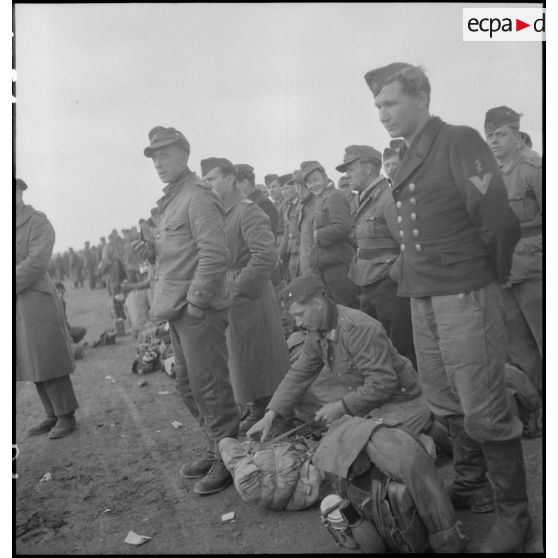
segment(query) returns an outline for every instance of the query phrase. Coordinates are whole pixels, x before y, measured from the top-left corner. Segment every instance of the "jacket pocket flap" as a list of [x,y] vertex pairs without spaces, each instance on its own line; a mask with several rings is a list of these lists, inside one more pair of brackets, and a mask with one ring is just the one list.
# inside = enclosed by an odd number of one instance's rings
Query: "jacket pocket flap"
[[458,245],[441,250],[440,251],[440,258],[444,264],[451,264],[459,262],[487,256],[486,249],[478,242],[471,242]]

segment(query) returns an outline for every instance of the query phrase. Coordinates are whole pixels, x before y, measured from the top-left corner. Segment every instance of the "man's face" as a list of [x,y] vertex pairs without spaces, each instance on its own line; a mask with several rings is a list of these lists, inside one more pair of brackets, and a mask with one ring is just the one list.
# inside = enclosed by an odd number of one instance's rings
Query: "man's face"
[[186,167],[188,158],[188,153],[183,149],[174,145],[170,145],[154,150],[151,156],[155,169],[163,183],[170,183],[174,181]]
[[368,184],[370,180],[370,176],[366,172],[366,168],[362,161],[358,160],[350,163],[346,169],[346,175],[349,179],[350,183],[345,189],[354,190],[361,192],[365,189]]
[[289,308],[289,312],[295,320],[297,327],[310,331],[317,331],[322,323],[323,319],[323,304],[321,304],[319,299],[313,299],[307,303],[303,304],[296,302],[292,303]]
[[318,196],[326,189],[327,185],[327,177],[322,173],[320,169],[316,169],[306,177],[306,184],[309,189],[317,196]]
[[402,137],[406,139],[415,135],[421,124],[421,120],[424,114],[424,102],[425,100],[423,96],[416,97],[410,96],[402,91],[402,84],[398,81],[394,81],[384,86],[374,99],[374,104],[379,110],[379,116],[380,120],[392,138]]
[[279,180],[273,180],[269,185],[269,195],[273,200],[277,200],[281,199],[282,195],[281,186]]
[[386,159],[383,164],[386,175],[391,179],[393,178],[400,165],[399,157],[391,157],[393,158]]
[[517,134],[513,129],[506,125],[504,125],[486,134],[486,140],[497,160],[504,161],[514,154],[521,144]]
[[231,189],[234,183],[234,176],[231,174],[225,176],[222,171],[220,167],[215,167],[206,174],[203,178],[207,183],[211,185],[214,191],[223,199]]
[[297,192],[294,183],[290,182],[285,184],[282,188],[282,194],[285,199],[289,201],[293,201],[295,200],[297,196]]
[[247,179],[237,179],[236,183],[238,187],[243,194],[243,195],[247,197],[251,192],[251,188],[249,183]]

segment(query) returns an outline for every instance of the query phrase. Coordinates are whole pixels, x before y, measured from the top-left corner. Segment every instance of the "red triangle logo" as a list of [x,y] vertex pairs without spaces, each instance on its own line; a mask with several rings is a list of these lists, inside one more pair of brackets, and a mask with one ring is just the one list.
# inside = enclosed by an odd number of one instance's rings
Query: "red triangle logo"
[[531,26],[527,23],[521,20],[516,18],[516,31],[519,31],[524,29]]

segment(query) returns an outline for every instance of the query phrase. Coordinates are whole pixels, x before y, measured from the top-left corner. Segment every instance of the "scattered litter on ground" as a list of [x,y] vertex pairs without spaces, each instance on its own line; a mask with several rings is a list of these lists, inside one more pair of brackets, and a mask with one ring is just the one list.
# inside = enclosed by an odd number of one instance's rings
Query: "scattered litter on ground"
[[138,534],[133,531],[129,531],[124,543],[132,545],[140,545],[150,540],[151,540],[152,537],[147,536]]
[[47,482],[53,480],[53,477],[51,473],[50,472],[46,472],[40,480],[39,482]]
[[225,522],[234,521],[235,517],[235,512],[233,511],[222,515],[221,517],[221,521],[224,523]]
[[138,385],[139,387],[143,387],[147,385],[148,385],[148,381],[144,379],[138,381]]
[[167,395],[171,393],[168,391],[160,391],[159,390],[158,395]]
[[112,512],[112,509],[108,508],[107,508],[103,510],[103,513],[108,513]]
[[108,376],[105,376],[105,379],[110,380],[114,378],[110,375],[106,375]]
[[183,427],[183,423],[180,422],[175,420],[171,423],[172,425],[175,429],[179,429],[179,428]]

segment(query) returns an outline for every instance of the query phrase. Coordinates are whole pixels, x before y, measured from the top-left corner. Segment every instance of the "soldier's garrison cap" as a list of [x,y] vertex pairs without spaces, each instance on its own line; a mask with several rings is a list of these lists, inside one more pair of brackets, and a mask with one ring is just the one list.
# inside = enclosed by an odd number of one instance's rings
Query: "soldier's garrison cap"
[[404,145],[404,141],[400,139],[395,139],[390,141],[389,147],[386,147],[383,152],[383,159],[384,161],[391,158],[400,156],[400,151],[403,145]]
[[14,189],[23,191],[27,189],[28,187],[26,183],[21,179],[20,178],[16,178],[14,181]]
[[144,149],[144,155],[147,157],[152,157],[153,151],[169,145],[176,144],[189,153],[190,151],[190,144],[183,134],[179,131],[172,127],[166,128],[162,126],[156,126],[149,132],[148,137],[150,145]]
[[230,169],[234,173],[236,173],[234,165],[227,159],[223,158],[219,158],[211,157],[202,160],[200,164],[202,176],[206,175],[213,169],[218,167],[224,169]]
[[272,182],[279,179],[279,176],[276,174],[267,174],[266,176],[265,174],[264,181],[265,185],[268,186]]
[[279,297],[284,305],[287,306],[302,299],[306,299],[318,293],[322,294],[326,293],[325,287],[319,275],[315,274],[298,277],[290,282],[279,294]]
[[305,181],[310,174],[316,170],[320,169],[325,172],[324,167],[317,161],[305,161],[301,163],[301,167],[300,169],[303,180]]
[[392,76],[403,69],[413,67],[413,66],[407,63],[394,63],[371,70],[364,75],[364,79],[375,97],[387,83]]
[[280,176],[279,179],[280,185],[283,186],[288,183],[292,183],[293,179],[293,177],[292,173],[291,173]]
[[486,113],[484,125],[485,133],[491,132],[504,125],[511,124],[519,124],[521,115],[510,108],[506,106],[500,106],[489,109]]
[[302,174],[300,170],[298,169],[297,169],[293,171],[293,182],[301,184],[304,184],[304,179]]
[[245,164],[235,164],[234,166],[237,178],[240,180],[247,179],[255,181],[255,176],[254,169],[251,165]]
[[343,162],[335,168],[340,172],[345,172],[348,166],[353,162],[359,160],[376,160],[381,164],[382,156],[374,147],[363,145],[351,145],[346,147]]

